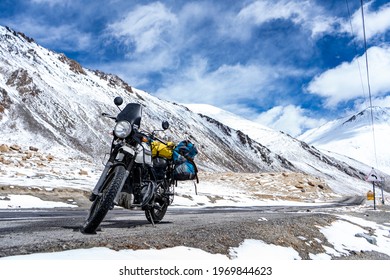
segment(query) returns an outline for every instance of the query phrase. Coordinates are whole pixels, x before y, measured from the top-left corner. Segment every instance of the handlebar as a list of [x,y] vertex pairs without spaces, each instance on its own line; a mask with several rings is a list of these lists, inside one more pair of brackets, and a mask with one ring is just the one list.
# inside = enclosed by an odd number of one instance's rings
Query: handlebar
[[116,120],[116,117],[106,113],[102,113],[102,116],[105,117],[115,120]]
[[166,145],[168,145],[166,142],[154,136],[153,135],[153,139],[158,141]]
[[154,140],[156,140],[166,145],[168,144],[164,141],[160,139],[153,134],[157,131],[159,130],[154,130],[152,133],[147,131],[138,131],[138,133],[142,134],[144,136],[149,139]]

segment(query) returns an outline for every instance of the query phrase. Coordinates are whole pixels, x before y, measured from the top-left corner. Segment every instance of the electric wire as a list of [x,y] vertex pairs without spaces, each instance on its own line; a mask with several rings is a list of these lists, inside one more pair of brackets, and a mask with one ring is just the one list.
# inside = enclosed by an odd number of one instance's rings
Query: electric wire
[[369,66],[368,61],[367,46],[366,31],[365,24],[364,9],[364,5],[363,0],[360,1],[361,5],[362,26],[363,28],[363,37],[365,54],[366,70],[366,74],[368,90],[369,100],[370,106],[371,124],[372,130],[374,155],[376,164],[376,168],[378,165],[376,149],[376,141],[375,137],[374,120],[373,114],[372,99],[371,88],[370,83]]
[[[358,66],[360,81],[361,86],[362,90],[364,96],[366,96],[365,87],[364,89],[363,75],[361,70],[361,66],[358,57],[358,48],[356,42],[356,40],[352,40],[355,52],[356,61]],[[352,35],[354,34],[354,30],[352,22],[352,16],[351,14],[348,0],[346,0],[346,5],[348,13],[350,29],[351,29],[351,33]],[[369,107],[369,106],[366,99],[366,106]]]

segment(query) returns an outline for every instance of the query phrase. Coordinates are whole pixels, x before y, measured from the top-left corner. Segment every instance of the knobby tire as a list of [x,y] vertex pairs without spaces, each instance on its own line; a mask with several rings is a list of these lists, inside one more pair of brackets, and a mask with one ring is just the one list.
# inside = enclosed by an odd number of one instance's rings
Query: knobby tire
[[124,166],[119,165],[109,172],[106,180],[104,181],[103,186],[102,193],[98,195],[92,205],[87,219],[82,227],[81,231],[84,233],[92,234],[96,232],[96,230],[108,212],[112,207],[117,193],[123,179],[125,175],[126,171]]

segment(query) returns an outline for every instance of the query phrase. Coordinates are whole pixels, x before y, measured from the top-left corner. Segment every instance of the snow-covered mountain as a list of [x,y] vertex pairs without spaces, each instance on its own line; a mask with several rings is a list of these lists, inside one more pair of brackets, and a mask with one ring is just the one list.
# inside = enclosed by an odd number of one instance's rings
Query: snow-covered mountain
[[316,147],[325,152],[329,151],[355,159],[384,172],[390,175],[390,150],[389,146],[390,140],[390,108],[372,107],[364,110],[356,114],[335,120],[327,123],[317,128],[307,131],[298,138]]
[[201,153],[197,159],[199,168],[205,171],[264,172],[274,172],[293,171],[306,173],[326,179],[331,187],[342,193],[358,193],[367,185],[363,180],[368,167],[354,162],[347,164],[324,154],[303,142],[284,134],[246,121],[231,114],[214,114],[193,112],[185,106],[156,98],[145,92],[134,88],[117,76],[87,69],[65,56],[43,48],[22,33],[0,26],[0,130],[0,143],[33,146],[51,153],[69,154],[73,157],[83,157],[99,163],[110,144],[113,121],[101,117],[101,112],[114,113],[118,112],[112,101],[116,96],[122,96],[126,102],[136,102],[143,105],[143,116],[141,127],[149,131],[160,128],[161,121],[168,120],[171,125],[169,131],[160,136],[177,141],[188,139],[194,142]]

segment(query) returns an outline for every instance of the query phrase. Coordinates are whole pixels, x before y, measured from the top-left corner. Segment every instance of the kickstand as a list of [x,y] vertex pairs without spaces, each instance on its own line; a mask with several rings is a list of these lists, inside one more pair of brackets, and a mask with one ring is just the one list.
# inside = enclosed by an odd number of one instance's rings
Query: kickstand
[[197,190],[197,185],[194,181],[194,186],[196,195],[198,195]]
[[155,224],[151,214],[151,210],[148,210],[151,222],[153,227],[155,227]]

